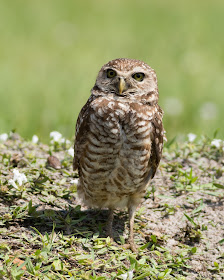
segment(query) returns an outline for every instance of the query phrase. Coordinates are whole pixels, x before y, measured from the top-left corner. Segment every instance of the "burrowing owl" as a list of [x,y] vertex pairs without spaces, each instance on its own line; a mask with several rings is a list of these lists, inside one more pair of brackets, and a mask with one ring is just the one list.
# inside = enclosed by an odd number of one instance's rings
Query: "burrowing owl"
[[157,78],[154,70],[145,63],[137,60],[120,58],[113,60],[104,65],[100,70],[90,96],[87,102],[82,109],[79,115],[76,126],[75,153],[73,167],[79,171],[78,195],[88,207],[109,208],[108,231],[109,235],[112,236],[113,210],[116,208],[128,208],[130,229],[129,242],[131,249],[135,251],[135,245],[133,237],[133,232],[134,214],[144,195],[148,184],[151,178],[153,178],[160,161],[163,147],[163,136],[164,132],[162,122],[163,112],[158,103],[158,96]]

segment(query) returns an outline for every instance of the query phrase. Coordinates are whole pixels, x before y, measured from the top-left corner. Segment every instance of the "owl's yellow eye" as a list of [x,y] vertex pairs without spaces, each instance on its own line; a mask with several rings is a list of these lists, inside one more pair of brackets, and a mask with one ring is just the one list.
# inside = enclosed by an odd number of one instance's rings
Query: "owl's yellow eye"
[[138,81],[143,81],[143,80],[145,76],[145,74],[143,73],[136,73],[132,75],[133,78]]
[[116,71],[115,71],[112,69],[108,69],[107,72],[107,76],[108,78],[112,78],[116,76]]

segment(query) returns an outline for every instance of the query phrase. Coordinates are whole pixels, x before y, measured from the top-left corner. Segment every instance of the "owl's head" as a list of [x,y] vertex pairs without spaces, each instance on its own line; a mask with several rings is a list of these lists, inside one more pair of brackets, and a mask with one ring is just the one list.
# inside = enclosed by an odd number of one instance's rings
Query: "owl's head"
[[111,61],[104,65],[99,72],[96,80],[95,87],[100,90],[100,95],[104,94],[105,95],[113,95],[117,99],[126,99],[144,102],[157,103],[158,99],[158,94],[157,79],[155,71],[152,68],[142,61],[131,59],[120,58]]

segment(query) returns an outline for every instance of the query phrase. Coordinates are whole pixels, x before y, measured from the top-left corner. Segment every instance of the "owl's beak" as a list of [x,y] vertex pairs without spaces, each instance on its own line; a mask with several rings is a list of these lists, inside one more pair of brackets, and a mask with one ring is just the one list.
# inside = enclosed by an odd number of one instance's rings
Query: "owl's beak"
[[122,78],[119,78],[119,94],[120,94],[125,90],[126,86],[126,84],[124,78],[120,77]]

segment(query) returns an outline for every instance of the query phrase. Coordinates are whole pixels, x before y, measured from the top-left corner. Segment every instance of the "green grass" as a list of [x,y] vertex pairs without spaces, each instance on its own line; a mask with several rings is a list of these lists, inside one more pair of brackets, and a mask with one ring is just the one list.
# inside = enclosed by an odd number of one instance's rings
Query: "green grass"
[[[159,82],[160,102],[165,111],[165,126],[170,138],[179,133],[193,132],[199,134],[203,132],[211,135],[217,127],[221,130],[219,136],[224,137],[224,131],[222,123],[224,117],[224,97],[223,93],[224,83],[223,75],[224,69],[224,38],[223,33],[224,19],[223,14],[224,2],[219,0],[212,1],[150,1],[146,0],[136,1],[107,1],[103,0],[95,1],[66,1],[52,0],[40,1],[1,1],[0,8],[1,25],[0,64],[0,133],[7,132],[14,128],[25,137],[31,137],[34,133],[46,140],[50,131],[56,130],[60,131],[69,138],[74,134],[75,123],[78,113],[88,97],[98,71],[103,64],[112,59],[120,57],[136,58],[145,61],[156,70]],[[178,116],[170,115],[166,105],[169,98],[177,98],[182,104],[182,110]],[[213,104],[211,109],[205,109],[205,114],[214,118],[202,119],[200,111],[204,104],[209,102]],[[213,109],[217,112],[212,114]]]

